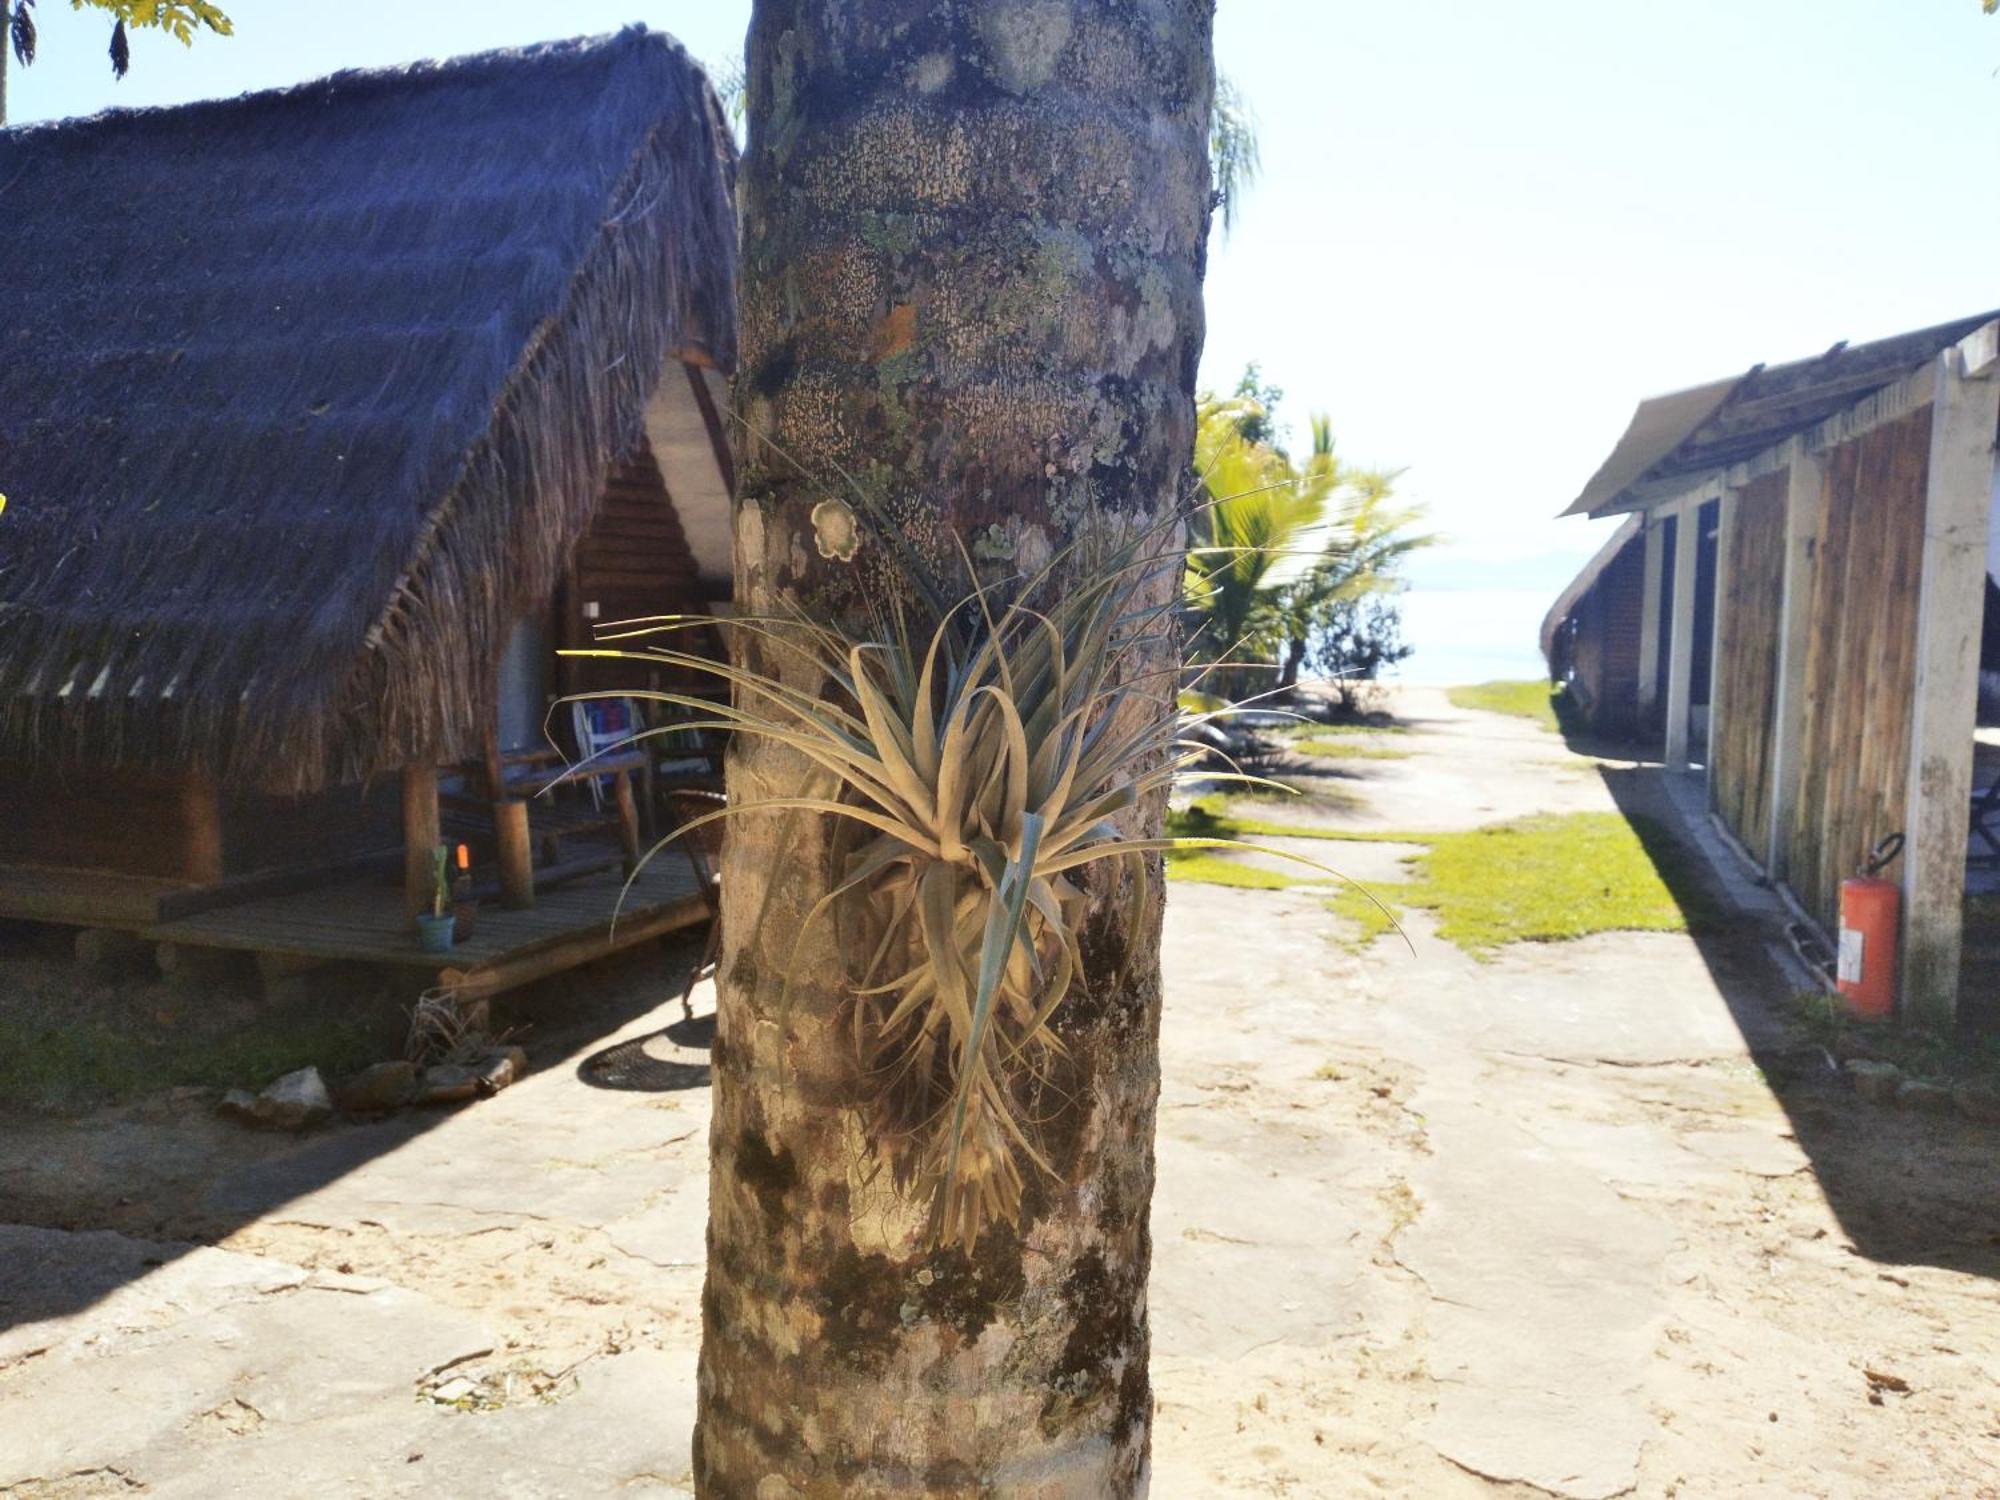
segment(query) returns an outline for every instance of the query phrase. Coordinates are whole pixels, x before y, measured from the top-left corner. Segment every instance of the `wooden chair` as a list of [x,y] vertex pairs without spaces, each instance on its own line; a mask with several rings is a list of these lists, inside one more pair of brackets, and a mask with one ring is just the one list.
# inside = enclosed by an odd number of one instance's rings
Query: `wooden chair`
[[[684,1016],[692,1021],[691,994],[697,982],[717,969],[721,927],[720,886],[720,861],[726,820],[716,819],[675,840],[676,846],[684,850],[693,866],[710,919],[703,952],[689,977],[681,999]],[[663,796],[670,824],[668,836],[692,820],[720,810],[727,803],[723,793],[697,788],[681,787],[668,789]]]

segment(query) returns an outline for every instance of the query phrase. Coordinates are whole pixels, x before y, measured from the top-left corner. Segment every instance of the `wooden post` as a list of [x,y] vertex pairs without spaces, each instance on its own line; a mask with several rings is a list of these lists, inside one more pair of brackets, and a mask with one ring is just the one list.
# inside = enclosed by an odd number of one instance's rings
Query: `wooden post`
[[1658,704],[1658,671],[1660,651],[1660,606],[1665,567],[1665,519],[1648,514],[1645,525],[1640,639],[1637,692],[1637,705],[1641,723],[1647,721]]
[[1819,542],[1824,528],[1826,506],[1821,459],[1798,445],[1788,469],[1783,573],[1773,725],[1770,835],[1764,855],[1765,869],[1774,881],[1789,878],[1791,827],[1799,794],[1802,748],[1808,713],[1806,668],[1811,630]]
[[1711,644],[1708,681],[1708,705],[1704,757],[1707,803],[1712,812],[1718,805],[1718,779],[1716,773],[1716,749],[1720,741],[1723,721],[1728,710],[1722,699],[1728,678],[1724,668],[1728,621],[1727,607],[1732,541],[1738,511],[1737,490],[1725,486],[1718,501],[1718,540],[1711,615]]
[[1996,424],[2000,424],[2000,389],[1988,342],[1980,367],[1968,371],[1962,346],[1944,352],[1937,361],[1926,499],[1903,853],[1902,1013],[1905,1019],[1941,1031],[1954,1023],[1961,966],[1964,886],[1989,519],[1993,498]]
[[630,771],[620,769],[613,778],[614,793],[618,815],[620,840],[624,855],[624,869],[628,876],[637,868],[640,854],[640,836],[639,821]]
[[501,799],[492,804],[497,840],[502,905],[514,909],[530,909],[535,903],[532,848],[527,802],[520,799]]
[[434,856],[441,839],[436,768],[430,765],[413,763],[402,767],[402,807],[405,849],[405,905],[413,929],[416,915],[431,910],[435,879]]
[[[507,795],[504,761],[499,744],[496,720],[490,720],[481,738],[484,772],[496,834],[502,904],[511,909],[528,909],[534,906],[533,857],[527,801]],[[494,691],[497,703],[497,666]]]
[[225,872],[223,828],[219,790],[214,779],[204,774],[187,777],[182,786],[182,807],[187,836],[187,856],[186,879],[199,884],[210,884],[223,880]]
[[1701,503],[1698,499],[1683,504],[1676,514],[1675,560],[1669,645],[1664,759],[1667,771],[1688,771],[1691,716],[1692,660],[1695,623],[1695,603]]

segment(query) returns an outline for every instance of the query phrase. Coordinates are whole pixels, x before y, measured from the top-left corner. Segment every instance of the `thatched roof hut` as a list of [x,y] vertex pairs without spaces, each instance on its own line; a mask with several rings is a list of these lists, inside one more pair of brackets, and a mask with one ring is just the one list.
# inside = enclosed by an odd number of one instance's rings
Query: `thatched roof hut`
[[241,98],[0,131],[0,202],[8,251],[0,298],[0,761],[31,767],[192,772],[287,794],[475,754],[509,620],[547,595],[589,524],[616,463],[645,439],[649,403],[682,362],[728,371],[734,362],[734,148],[709,83],[672,39],[635,27],[615,36],[327,79]]

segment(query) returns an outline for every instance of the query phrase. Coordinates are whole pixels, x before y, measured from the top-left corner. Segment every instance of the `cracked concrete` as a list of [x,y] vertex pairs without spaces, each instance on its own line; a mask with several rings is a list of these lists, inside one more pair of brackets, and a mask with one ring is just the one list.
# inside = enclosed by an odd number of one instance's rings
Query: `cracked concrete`
[[[1758,1060],[1801,1052],[1755,920],[1708,937],[1609,933],[1562,945],[1519,945],[1481,964],[1436,939],[1427,913],[1407,919],[1414,954],[1390,937],[1353,956],[1315,895],[1180,886],[1170,907],[1154,1312],[1160,1493],[1214,1495],[1856,1496],[1874,1493],[2000,1496],[2000,1298],[2000,1134],[1866,1113],[1807,1067],[1781,1093]],[[1439,693],[1405,689],[1399,711],[1421,722],[1394,742],[1410,759],[1347,763],[1344,801],[1265,814],[1366,830],[1458,827],[1541,811],[1606,811],[1627,801],[1668,820],[1677,808],[1655,772],[1595,767],[1529,725],[1451,709]],[[1375,879],[1385,845],[1287,845]],[[1870,1403],[1869,1362],[1917,1374],[1909,1398]],[[1884,1263],[1933,1262],[1908,1290],[1879,1280]],[[1227,1250],[1234,1281],[1187,1274]],[[1249,1246],[1213,1246],[1187,1224],[1250,1239]],[[1223,1073],[1257,1083],[1240,1099],[1213,1084]],[[1284,1125],[1303,1113],[1319,1140],[1303,1146]],[[1271,1227],[1265,1197],[1289,1203],[1290,1218]],[[1550,776],[1556,759],[1587,774]]]
[[[1350,1497],[1951,1495],[2000,1500],[2000,1132],[1857,1106],[1809,1076],[1779,1088],[1753,1057],[1792,1045],[1757,936],[1607,935],[1471,961],[1412,920],[1413,955],[1393,939],[1356,954],[1317,894],[1174,886],[1170,897],[1152,1288],[1156,1495]],[[132,1493],[173,1497],[687,1495],[706,1202],[706,1091],[614,1092],[584,1085],[577,1063],[612,1041],[656,1034],[677,1012],[678,983],[655,956],[575,978],[548,994],[524,1083],[462,1112],[340,1127],[298,1142],[232,1130],[187,1107],[111,1111],[83,1120],[8,1120],[0,1227],[0,1498],[54,1500]],[[1406,691],[1409,760],[1353,763],[1352,801],[1285,812],[1365,828],[1462,826],[1537,810],[1604,809],[1618,785],[1529,725],[1449,710],[1439,695]],[[1383,846],[1315,843],[1309,852],[1334,864]],[[1879,1390],[1870,1368],[1911,1387]]]

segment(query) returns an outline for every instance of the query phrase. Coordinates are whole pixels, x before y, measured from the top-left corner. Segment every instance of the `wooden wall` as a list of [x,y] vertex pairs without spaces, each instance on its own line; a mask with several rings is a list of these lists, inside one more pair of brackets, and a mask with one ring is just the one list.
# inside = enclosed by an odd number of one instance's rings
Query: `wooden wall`
[[1727,556],[1727,586],[1720,613],[1715,676],[1716,716],[1714,763],[1709,772],[1717,810],[1744,845],[1761,858],[1769,842],[1772,789],[1771,780],[1785,551],[1787,472],[1782,470],[1758,479],[1738,492],[1729,535],[1721,540]]
[[[0,867],[23,873],[0,878],[0,916],[87,921],[103,913],[86,885],[68,888],[82,896],[53,896],[33,889],[36,872],[68,872],[94,880],[112,877],[163,883],[164,888],[209,886],[279,871],[312,869],[396,849],[400,846],[399,788],[394,777],[292,799],[217,787],[209,778],[108,770],[58,774],[0,767]],[[152,912],[135,910],[126,916],[151,921]]]
[[223,874],[219,804],[210,786],[200,779],[127,772],[50,772],[0,765],[0,863],[116,871],[138,876],[181,881],[213,880]]
[[[580,649],[596,645],[594,627],[651,616],[702,612],[706,604],[697,566],[649,446],[612,471],[599,511],[578,548],[557,609],[559,648]],[[671,674],[633,662],[558,658],[557,679],[561,693],[696,685],[685,676],[670,683]],[[661,638],[661,644],[698,651],[711,650],[710,631]],[[642,649],[644,642],[619,643],[622,649]]]
[[1571,651],[1584,717],[1592,728],[1608,734],[1630,734],[1637,729],[1637,696],[1643,598],[1644,540],[1641,533],[1624,546],[1579,603],[1574,613],[1576,629]]
[[1858,868],[1877,839],[1903,828],[1931,415],[1927,407],[1824,453],[1823,522],[1809,618],[1798,796],[1786,843],[1789,881],[1803,904],[1831,929],[1837,923],[1839,882]]

